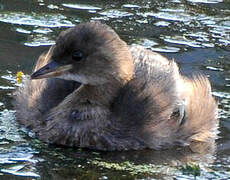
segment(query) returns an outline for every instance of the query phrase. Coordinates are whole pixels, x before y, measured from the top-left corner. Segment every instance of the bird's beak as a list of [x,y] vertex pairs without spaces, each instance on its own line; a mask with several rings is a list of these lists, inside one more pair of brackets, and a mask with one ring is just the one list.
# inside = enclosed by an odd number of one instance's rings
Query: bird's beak
[[49,63],[38,70],[31,75],[31,79],[40,79],[44,78],[53,77],[61,76],[65,72],[71,69],[72,67],[72,65],[68,64],[70,65],[63,65],[56,62],[52,60],[52,61],[49,62]]

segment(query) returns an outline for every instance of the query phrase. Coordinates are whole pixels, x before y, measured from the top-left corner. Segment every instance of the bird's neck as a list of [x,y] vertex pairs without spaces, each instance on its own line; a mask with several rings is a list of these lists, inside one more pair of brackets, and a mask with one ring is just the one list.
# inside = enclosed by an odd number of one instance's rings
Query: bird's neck
[[134,64],[130,54],[129,51],[125,51],[127,52],[121,57],[126,59],[119,61],[120,63],[118,67],[114,67],[115,71],[111,72],[110,80],[103,84],[97,85],[83,85],[79,92],[80,97],[85,101],[85,100],[93,104],[98,105],[104,105],[108,107],[110,106],[113,100],[118,94],[120,89],[123,87],[133,78],[134,74]]
[[82,96],[82,100],[92,104],[94,105],[103,106],[109,106],[112,102],[114,98],[115,98],[119,91],[127,82],[123,82],[116,81],[112,82],[111,82],[96,86],[87,85],[83,85],[80,90],[79,93],[80,96]]

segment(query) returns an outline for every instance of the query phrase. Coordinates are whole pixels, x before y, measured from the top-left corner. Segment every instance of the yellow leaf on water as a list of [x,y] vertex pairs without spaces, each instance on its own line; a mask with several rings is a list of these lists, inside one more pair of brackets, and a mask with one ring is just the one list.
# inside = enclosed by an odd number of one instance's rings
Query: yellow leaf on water
[[22,79],[22,76],[25,74],[21,71],[19,71],[18,73],[17,71],[16,79],[17,83],[21,83]]

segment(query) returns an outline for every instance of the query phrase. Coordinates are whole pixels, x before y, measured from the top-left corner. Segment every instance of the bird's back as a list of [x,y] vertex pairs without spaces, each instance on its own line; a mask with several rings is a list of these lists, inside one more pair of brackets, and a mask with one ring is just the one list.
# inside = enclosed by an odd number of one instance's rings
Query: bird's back
[[119,129],[124,129],[126,136],[136,138],[138,143],[129,145],[137,149],[142,146],[155,149],[166,148],[177,145],[185,146],[195,142],[207,142],[214,143],[216,136],[216,132],[218,124],[217,117],[217,106],[215,101],[211,94],[210,84],[207,78],[202,75],[193,76],[193,78],[189,79],[180,75],[177,64],[173,61],[170,61],[157,53],[155,53],[140,46],[134,45],[130,47],[135,66],[135,77],[125,87],[120,90],[120,94],[114,102],[113,107],[113,113],[116,118],[116,124]]

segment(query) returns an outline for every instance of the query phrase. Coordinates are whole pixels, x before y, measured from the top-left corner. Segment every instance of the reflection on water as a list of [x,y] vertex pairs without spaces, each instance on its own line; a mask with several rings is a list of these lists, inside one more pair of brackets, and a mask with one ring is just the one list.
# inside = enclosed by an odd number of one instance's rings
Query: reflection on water
[[70,27],[74,25],[69,21],[65,19],[67,18],[66,17],[62,15],[55,14],[51,15],[53,14],[46,15],[48,14],[40,14],[32,13],[32,15],[28,13],[18,13],[14,12],[14,13],[11,12],[6,14],[4,13],[0,14],[0,21],[6,23],[22,25],[32,26],[51,27],[49,28],[58,27],[63,27],[61,26]]
[[[89,5],[77,4],[61,4],[65,7],[77,9],[84,10],[90,10],[89,12],[95,12],[97,11],[96,10],[101,10],[101,8]],[[96,11],[92,11],[93,10],[95,10]]]
[[[198,163],[200,168],[200,175],[196,179],[227,179],[230,175],[230,135],[230,59],[230,2],[226,0],[193,0],[183,1],[179,0],[159,1],[146,0],[140,1],[80,1],[76,3],[69,0],[46,1],[42,0],[32,1],[27,0],[21,1],[13,0],[9,1],[0,1],[0,112],[0,179],[8,178],[17,179],[33,179],[37,178],[47,179],[141,179],[149,177],[159,179],[194,179],[193,172],[186,173],[180,170],[180,165],[191,160]],[[13,90],[17,87],[15,73],[23,69],[24,73],[29,73],[36,58],[43,51],[48,49],[48,45],[53,44],[60,31],[79,23],[98,19],[113,27],[123,39],[129,43],[140,44],[154,51],[158,51],[170,58],[176,59],[180,65],[182,73],[190,75],[195,71],[205,73],[210,79],[214,90],[213,95],[219,99],[219,116],[221,121],[220,136],[217,142],[217,154],[213,157],[205,148],[199,155],[185,149],[176,149],[158,152],[147,150],[141,151],[104,153],[85,150],[50,146],[42,143],[35,139],[29,137],[25,134],[33,135],[31,133],[21,129],[15,121],[14,113],[11,102]]]
[[35,171],[34,167],[30,164],[35,164],[38,160],[35,159],[34,156],[37,152],[36,151],[31,149],[31,148],[23,137],[20,133],[18,128],[16,125],[14,118],[14,113],[12,110],[8,110],[4,109],[6,110],[1,111],[0,116],[0,166],[1,172],[14,175],[23,176],[28,177],[26,176],[35,177],[39,177],[39,176]]

